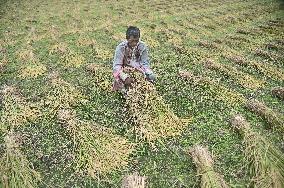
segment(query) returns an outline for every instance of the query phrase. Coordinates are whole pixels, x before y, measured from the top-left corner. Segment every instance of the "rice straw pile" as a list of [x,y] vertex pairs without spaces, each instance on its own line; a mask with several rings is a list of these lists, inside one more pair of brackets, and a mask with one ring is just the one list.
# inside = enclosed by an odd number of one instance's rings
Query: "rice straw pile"
[[207,148],[197,145],[195,145],[192,149],[191,147],[190,153],[195,164],[197,168],[197,172],[201,177],[201,182],[200,187],[203,188],[228,188],[228,186],[222,177],[216,172],[215,172],[213,168],[214,162]]
[[259,100],[252,99],[247,102],[246,107],[251,111],[259,115],[273,128],[283,133],[284,133],[284,116],[281,114],[277,112],[276,112],[269,108],[264,104],[258,101]]
[[272,95],[273,95],[283,100],[284,100],[284,87],[275,87],[277,88],[273,88],[272,91]]
[[246,160],[249,166],[249,173],[252,178],[251,182],[254,187],[265,188],[284,188],[284,157],[283,153],[274,146],[266,139],[257,133],[251,130],[250,125],[241,115],[235,115],[231,120],[231,125],[235,128],[240,132],[243,137],[243,141],[245,146],[245,151]]
[[122,167],[127,167],[128,163],[128,158],[130,154],[134,151],[134,145],[124,138],[118,135],[114,134],[112,130],[97,125],[93,125],[88,122],[84,122],[79,120],[76,116],[75,112],[69,109],[60,109],[58,112],[58,119],[66,128],[73,139],[74,147],[77,151],[75,164],[77,165],[76,170],[86,170],[91,177],[97,177],[96,174],[105,175],[112,171],[117,170]]
[[151,143],[159,138],[163,138],[181,135],[182,132],[187,125],[188,122],[184,122],[179,119],[170,109],[165,103],[162,97],[158,93],[153,85],[149,82],[144,79],[140,73],[131,71],[131,76],[135,81],[132,89],[129,89],[125,104],[129,114],[135,124],[130,131],[134,131],[138,137]]
[[122,188],[145,188],[146,186],[146,177],[142,176],[139,176],[137,172],[134,173],[130,175],[125,176],[123,179],[122,184]]
[[71,84],[65,81],[56,74],[58,73],[53,73],[49,75],[50,77],[49,83],[50,85],[49,91],[47,92],[46,96],[43,101],[42,100],[43,105],[47,106],[54,110],[61,108],[69,107],[73,106],[79,102],[83,102],[86,101],[86,97],[77,89]]
[[3,86],[0,91],[0,94],[2,110],[0,112],[0,130],[4,132],[5,132],[9,129],[15,127],[20,126],[29,121],[33,121],[41,115],[41,113],[37,105],[29,102],[23,97],[17,89],[16,87],[12,86]]
[[111,75],[112,77],[112,71],[110,69],[106,69],[106,68],[102,66],[104,65],[100,65],[96,63],[93,63],[86,66],[86,70],[90,72],[94,75],[94,82],[95,86],[99,87],[100,88],[105,91],[109,91],[109,93],[112,89],[112,80]]
[[35,171],[27,159],[21,152],[20,148],[19,139],[11,132],[4,137],[5,144],[5,148],[4,153],[0,159],[0,176],[1,180],[0,183],[0,187],[7,188],[17,188],[22,187],[29,188],[38,187],[37,185],[41,180],[40,174]]

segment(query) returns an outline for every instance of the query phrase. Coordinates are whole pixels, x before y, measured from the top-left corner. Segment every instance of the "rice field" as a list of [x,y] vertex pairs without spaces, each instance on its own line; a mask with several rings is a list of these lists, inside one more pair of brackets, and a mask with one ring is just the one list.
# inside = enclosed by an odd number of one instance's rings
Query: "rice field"
[[[277,188],[284,187],[284,107],[284,1],[278,0],[191,0],[183,1],[179,0],[101,1],[64,0],[36,1],[0,0],[0,187],[8,188],[29,187],[149,187],[153,188],[188,187],[270,187]],[[141,31],[141,40],[148,45],[152,69],[157,75],[157,81],[154,85],[146,82],[141,75],[131,72],[136,81],[126,100],[120,93],[112,92],[112,60],[116,46],[125,38],[125,31],[130,24],[139,27]]]

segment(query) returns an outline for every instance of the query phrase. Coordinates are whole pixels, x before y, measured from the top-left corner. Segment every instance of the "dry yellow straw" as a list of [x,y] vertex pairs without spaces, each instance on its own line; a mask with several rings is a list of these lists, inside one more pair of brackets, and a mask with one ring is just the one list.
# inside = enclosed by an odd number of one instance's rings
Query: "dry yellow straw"
[[134,144],[130,143],[127,139],[115,134],[111,129],[104,128],[100,126],[86,122],[80,121],[76,116],[75,112],[69,109],[62,109],[58,111],[58,119],[66,128],[73,139],[74,147],[78,149],[76,157],[76,163],[77,165],[76,170],[86,170],[90,176],[95,178],[98,174],[101,175],[105,175],[115,170],[117,170],[123,167],[127,167],[128,163],[128,158],[130,154],[134,151]]
[[201,183],[200,187],[203,188],[228,188],[228,186],[222,177],[216,172],[215,172],[213,168],[214,162],[208,150],[208,149],[198,145],[195,145],[192,149],[191,147],[190,153],[195,164],[197,168],[197,172],[201,177]]
[[245,151],[246,161],[248,162],[250,175],[252,178],[251,182],[254,187],[265,188],[284,188],[284,157],[283,153],[275,147],[266,139],[257,133],[251,130],[250,125],[241,115],[236,115],[230,120],[233,127],[235,128],[242,134],[245,147]]
[[248,100],[247,105],[246,103],[247,108],[258,115],[259,115],[273,128],[283,133],[284,133],[284,116],[277,112],[269,108],[264,104],[258,101],[259,100],[251,99],[253,100]]
[[273,88],[272,91],[272,95],[273,95],[283,100],[284,100],[284,87],[275,87],[277,88]]
[[14,127],[17,127],[22,125],[30,121],[36,120],[41,114],[41,112],[36,104],[28,102],[20,93],[16,87],[12,86],[3,86],[0,91],[0,95],[2,106],[2,112],[0,118],[0,130],[4,132],[6,132]]
[[131,72],[131,77],[134,78],[135,82],[132,89],[129,90],[127,99],[126,100],[126,108],[133,120],[135,125],[131,130],[135,132],[138,137],[143,139],[151,143],[156,140],[160,138],[164,138],[168,137],[181,135],[182,132],[187,125],[188,122],[184,122],[179,119],[170,109],[168,105],[166,105],[162,97],[158,93],[153,85],[149,82],[144,79],[140,73],[136,72]]
[[139,176],[137,172],[134,173],[130,175],[125,176],[123,179],[122,184],[122,188],[146,188],[146,177],[142,176]]
[[27,159],[21,152],[19,142],[19,137],[15,136],[14,133],[10,132],[4,137],[5,145],[5,150],[3,155],[0,160],[0,179],[1,177],[0,187],[7,188],[17,188],[22,187],[31,188],[38,187],[37,185],[40,180],[41,182],[40,174],[35,171]]

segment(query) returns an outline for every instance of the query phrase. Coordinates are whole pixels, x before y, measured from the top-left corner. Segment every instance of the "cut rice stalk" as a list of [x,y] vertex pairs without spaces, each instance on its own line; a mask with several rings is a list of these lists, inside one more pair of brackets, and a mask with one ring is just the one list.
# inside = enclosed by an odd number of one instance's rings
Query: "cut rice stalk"
[[86,66],[86,70],[90,72],[94,75],[94,82],[95,86],[97,86],[105,91],[112,91],[112,77],[111,79],[112,72],[108,69],[107,69],[101,65],[97,63],[93,63]]
[[249,173],[252,178],[251,183],[254,187],[265,188],[280,188],[284,187],[284,157],[283,153],[269,142],[269,141],[257,133],[252,130],[249,123],[245,119],[245,118],[240,115],[236,115],[230,120],[233,127],[235,128],[242,134],[245,147],[245,152],[246,160],[249,166]]
[[275,87],[277,88],[273,88],[272,91],[272,95],[274,95],[274,96],[279,98],[283,100],[284,100],[284,87]]
[[145,180],[146,182],[146,177],[142,176],[139,176],[137,172],[134,173],[130,175],[125,176],[123,179],[122,184],[122,188],[145,188],[146,186]]
[[31,166],[31,165],[27,159],[26,156],[21,153],[20,146],[18,142],[18,138],[11,132],[4,137],[5,145],[5,150],[3,155],[0,160],[0,176],[1,180],[0,183],[0,187],[7,188],[16,188],[23,187],[28,188],[39,187],[37,186],[41,179],[40,174],[34,170]]
[[134,144],[131,143],[126,139],[118,135],[115,135],[111,129],[104,128],[100,126],[96,125],[92,125],[88,122],[83,122],[76,118],[75,112],[68,109],[62,109],[58,111],[58,118],[61,123],[66,126],[66,128],[73,139],[74,144],[74,148],[78,148],[76,159],[76,170],[81,170],[86,171],[91,177],[96,178],[98,174],[101,175],[105,175],[115,170],[118,170],[123,167],[127,167],[128,163],[128,158],[130,154],[134,151]]
[[2,109],[0,112],[0,130],[4,132],[5,132],[9,130],[22,125],[30,121],[36,120],[37,118],[41,116],[41,112],[37,104],[28,102],[21,94],[16,87],[12,86],[3,86],[0,91],[1,102],[2,104]]
[[196,145],[188,152],[190,153],[197,168],[198,175],[202,176],[201,177],[201,183],[200,187],[203,188],[228,188],[228,186],[221,175],[214,171],[213,167],[214,163],[214,162],[207,148],[197,145]]
[[273,128],[283,133],[284,133],[284,116],[279,113],[269,108],[264,104],[258,101],[259,100],[251,99],[253,100],[248,100],[246,106],[247,108],[258,115],[259,115]]
[[178,136],[182,133],[187,124],[182,122],[170,109],[168,105],[166,105],[162,97],[160,97],[154,86],[143,78],[138,72],[134,72],[130,71],[131,77],[134,78],[135,82],[133,85],[133,88],[129,89],[128,95],[126,101],[125,107],[128,111],[135,124],[131,129],[138,137],[151,143],[157,139]]

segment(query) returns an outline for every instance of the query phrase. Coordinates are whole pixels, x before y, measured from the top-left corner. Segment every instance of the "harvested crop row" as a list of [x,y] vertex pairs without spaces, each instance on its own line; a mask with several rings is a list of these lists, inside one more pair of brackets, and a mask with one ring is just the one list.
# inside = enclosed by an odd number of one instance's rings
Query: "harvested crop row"
[[34,170],[34,169],[27,159],[28,158],[24,155],[23,155],[20,149],[20,140],[18,135],[15,135],[11,130],[4,138],[4,145],[5,147],[4,152],[1,158],[0,159],[0,176],[1,180],[0,183],[0,187],[7,188],[17,188],[21,187],[34,188],[38,187],[38,184],[41,180],[40,174]]
[[131,131],[134,131],[138,137],[151,143],[157,139],[175,136],[181,135],[181,134],[186,127],[187,123],[182,122],[170,109],[166,104],[162,97],[160,97],[154,86],[150,83],[143,79],[139,73],[132,73],[132,78],[134,78],[135,82],[132,89],[129,90],[127,99],[126,100],[126,108],[133,120],[135,125],[131,127]]
[[228,188],[228,186],[221,175],[214,171],[213,165],[214,167],[214,162],[211,155],[208,150],[207,148],[197,145],[195,145],[195,146],[191,148],[190,153],[197,168],[197,172],[200,177],[201,175],[201,183],[200,187],[203,188]]
[[179,76],[183,78],[191,81],[191,85],[192,84],[196,86],[201,85],[205,85],[210,88],[212,88],[210,90],[215,92],[217,94],[215,95],[217,99],[223,101],[229,105],[233,106],[245,104],[246,99],[245,98],[244,96],[239,93],[233,91],[225,87],[220,85],[206,77],[198,76],[195,75],[189,71],[179,71]]
[[284,73],[276,67],[272,65],[269,65],[258,62],[254,60],[249,60],[245,58],[244,59],[245,54],[242,55],[241,53],[237,52],[234,50],[227,48],[226,49],[227,52],[222,54],[223,56],[229,60],[242,66],[251,68],[256,70],[263,74],[263,75],[275,80],[279,80],[284,81]]
[[43,106],[45,106],[49,107],[51,111],[53,111],[63,107],[71,107],[80,102],[85,102],[86,98],[78,89],[71,84],[65,81],[61,78],[59,76],[57,72],[52,72],[54,73],[49,74],[49,79],[48,86],[50,87],[47,93],[46,94],[45,98],[43,98],[41,102]]
[[243,137],[243,141],[245,146],[245,151],[246,160],[249,165],[249,171],[251,178],[252,176],[251,182],[254,187],[269,188],[273,187],[274,188],[282,188],[284,185],[284,156],[279,149],[272,145],[268,140],[252,130],[250,125],[241,115],[237,115],[232,117],[230,121],[233,127],[238,130]]
[[283,133],[284,131],[284,119],[283,115],[271,109],[264,104],[255,99],[251,99],[253,100],[248,100],[246,106],[249,110],[259,115],[273,128]]
[[284,100],[284,87],[275,87],[277,88],[273,88],[271,92],[272,92],[272,95],[281,99]]
[[75,164],[76,164],[75,170],[80,171],[82,170],[87,172],[91,177],[95,178],[99,175],[105,175],[115,170],[122,168],[126,168],[128,164],[128,158],[130,154],[134,151],[134,145],[124,138],[120,136],[115,134],[111,129],[104,128],[98,125],[87,122],[81,121],[77,118],[75,112],[70,109],[60,109],[57,114],[57,117],[60,123],[65,126],[73,141],[76,152]]
[[122,181],[122,188],[145,188],[146,186],[146,177],[142,176],[139,176],[137,172],[134,173],[126,176],[125,176]]
[[111,91],[112,86],[111,77],[112,73],[111,70],[104,67],[103,66],[96,63],[93,63],[86,66],[86,70],[93,74],[94,81],[93,81],[95,85],[96,86],[100,88],[105,91]]
[[245,88],[253,89],[255,90],[263,87],[264,85],[264,81],[259,80],[250,75],[249,75],[237,70],[236,68],[221,64],[221,63],[214,62],[213,60],[208,60],[204,62],[205,67],[206,67],[210,69],[217,70],[231,77],[239,84],[243,86]]
[[18,89],[13,86],[3,86],[0,92],[1,102],[2,110],[1,108],[0,115],[0,130],[4,132],[8,131],[9,129],[13,129],[14,127],[18,127],[30,121],[36,120],[37,118],[41,116],[41,112],[38,105],[27,101],[21,94],[18,90]]

